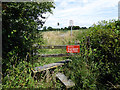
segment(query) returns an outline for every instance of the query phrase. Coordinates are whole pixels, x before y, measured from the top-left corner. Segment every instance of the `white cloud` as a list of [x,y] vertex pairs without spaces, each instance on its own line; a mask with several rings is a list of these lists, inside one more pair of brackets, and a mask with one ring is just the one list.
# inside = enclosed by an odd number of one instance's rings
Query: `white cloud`
[[118,7],[117,9],[118,2],[119,0],[91,0],[93,1],[89,0],[65,0],[63,1],[59,0],[55,0],[56,4],[56,8],[53,12],[53,15],[50,15],[50,16],[47,21],[45,25],[48,26],[57,27],[57,22],[61,23],[60,24],[60,27],[64,27],[69,25],[69,20],[73,20],[74,21],[74,25],[85,26],[89,27],[91,25],[98,21],[103,20],[107,20],[117,18],[117,11]]
[[83,3],[88,3],[88,0],[83,0]]
[[60,6],[64,7],[68,5],[68,3],[64,1],[60,3]]

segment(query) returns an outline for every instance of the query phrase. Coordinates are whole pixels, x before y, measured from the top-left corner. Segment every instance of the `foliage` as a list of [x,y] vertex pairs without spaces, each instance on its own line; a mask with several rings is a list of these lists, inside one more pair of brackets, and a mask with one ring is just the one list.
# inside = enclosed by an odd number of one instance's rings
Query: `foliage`
[[49,30],[50,30],[54,29],[51,27],[46,28]]
[[[71,89],[78,90],[99,90],[119,89],[120,85],[120,72],[119,74],[120,66],[120,26],[120,21],[119,21],[112,20],[108,22],[106,21],[97,22],[99,23],[93,25],[90,29],[84,30],[78,30],[80,31],[73,34],[76,35],[76,39],[80,41],[80,55],[73,57],[65,58],[68,59],[72,59],[72,62],[67,65],[66,65],[59,70],[60,71],[64,73],[70,80],[71,78],[74,83],[75,81],[75,87],[74,87]],[[71,41],[69,44],[73,44]],[[61,85],[60,87],[62,87]]]
[[[64,73],[70,79],[76,84],[74,88],[73,86],[73,89],[78,89],[82,90],[87,89],[94,90],[99,89],[97,90],[110,89],[118,89],[120,84],[120,72],[119,74],[120,66],[120,61],[119,63],[120,57],[119,58],[120,54],[120,41],[119,43],[120,35],[120,31],[119,33],[120,27],[120,21],[117,21],[113,20],[108,22],[106,21],[98,22],[98,24],[94,24],[90,29],[84,30],[78,30],[80,31],[73,34],[76,35],[76,39],[80,41],[80,54],[79,56],[68,58],[74,60],[69,64],[59,70]],[[69,44],[71,44],[70,42]]]
[[[36,66],[41,65],[52,62],[58,60],[58,58],[54,59],[49,58],[45,59],[41,59],[40,63],[35,63],[34,58],[35,61],[35,57],[33,57],[33,50],[32,45],[36,43],[40,45],[43,44],[43,39],[41,34],[37,29],[38,26],[41,25],[41,28],[44,23],[43,21],[38,19],[38,15],[39,16],[44,19],[45,17],[42,16],[42,14],[48,12],[52,13],[52,8],[54,8],[53,3],[32,3],[28,2],[30,3],[3,3],[2,8],[3,6],[3,33],[2,31],[3,39],[3,78],[2,83],[3,81],[3,88],[41,88],[52,87],[53,83],[49,86],[47,86],[43,85],[45,81],[38,81],[34,79],[31,75],[32,74],[31,69]],[[118,89],[120,85],[120,31],[120,21],[118,21],[112,20],[108,22],[106,21],[99,22],[91,27],[87,30],[82,30],[82,34],[80,29],[79,32],[81,33],[74,33],[76,34],[76,38],[80,41],[80,55],[79,55],[75,57],[68,58],[73,60],[69,65],[65,65],[65,67],[61,67],[60,69],[56,69],[55,72],[61,71],[62,72],[67,76],[74,82],[75,82],[75,87],[71,88],[73,89],[86,90],[94,90],[99,89],[97,90],[110,89]],[[64,52],[64,50],[60,51],[54,50],[56,51],[43,52],[45,51],[38,50],[39,53],[57,53]],[[57,87],[57,88],[62,87],[62,84],[56,83]],[[70,44],[73,44],[73,42],[65,41]],[[46,27],[44,29],[48,30],[46,28]],[[40,86],[38,82],[40,82]],[[67,27],[64,28],[67,29]],[[57,41],[60,42],[60,40]],[[49,61],[52,60],[54,61]]]
[[[30,68],[28,73],[27,66],[22,62],[25,62],[31,65],[34,64],[32,63],[33,57],[33,50],[32,45],[35,43],[41,44],[43,43],[42,40],[43,40],[41,35],[37,29],[38,25],[42,27],[45,22],[42,20],[46,18],[46,17],[43,16],[43,13],[48,13],[46,12],[52,13],[52,8],[54,8],[53,3],[51,2],[45,2],[41,3],[35,2],[3,2],[2,5],[2,19],[3,17],[2,24],[2,36],[3,46],[2,50],[3,56],[2,54],[3,60],[2,59],[3,65],[2,63],[3,70],[2,68],[3,74],[3,86],[4,88],[21,87],[30,87],[27,85],[27,81],[31,79],[32,80],[30,76]],[[23,78],[18,74],[22,74],[24,78]],[[38,17],[41,17],[42,19],[38,19]],[[32,83],[32,81],[28,84]],[[25,79],[28,78],[30,79]],[[21,80],[20,82],[18,81]],[[25,80],[26,82],[23,81]],[[29,66],[31,67],[33,66]],[[16,76],[17,75],[19,76]],[[10,81],[7,81],[8,80]],[[22,84],[24,85],[21,85]]]
[[2,81],[4,85],[3,84],[3,88],[18,88],[22,87],[25,88],[30,87],[28,88],[33,88],[34,84],[34,80],[31,76],[31,67],[30,69],[31,65],[25,61],[24,61],[22,62],[21,62],[17,65],[13,67],[11,67],[11,68],[6,70],[7,72],[7,76],[2,80],[4,81]]
[[113,85],[115,86],[120,84],[120,77],[119,79],[120,75],[119,71],[120,69],[120,60],[119,62],[120,58],[120,21],[117,21],[113,20],[109,22],[105,21],[99,22],[98,25],[94,25],[94,26],[95,27],[91,28],[92,32],[90,35],[90,40],[91,38],[90,44],[93,51],[94,49],[94,57],[93,61],[96,63],[98,63],[98,67],[99,67],[98,69],[100,73],[100,74],[97,79],[98,82],[102,84],[102,86],[106,86],[106,88],[114,88],[110,86]]
[[72,26],[73,30],[77,30],[81,28],[78,26],[73,26],[73,28]]
[[[90,28],[89,33],[88,33],[83,36],[84,35],[80,36],[79,37],[81,49],[80,47],[80,56],[78,57],[70,58],[74,61],[66,69],[66,73],[76,84],[75,89],[96,89],[100,90],[107,89],[116,89],[120,88],[120,71],[119,73],[120,67],[120,28],[120,21],[118,21],[112,20],[108,22],[106,21],[97,22],[99,23],[96,26],[94,23],[93,27]],[[71,72],[68,72],[69,71]]]
[[[43,31],[60,31],[71,30],[71,26],[66,27],[62,28],[54,28],[50,26],[47,28],[45,25],[42,30]],[[73,30],[74,30],[87,29],[86,27],[73,26],[72,29]]]
[[47,29],[46,25],[45,27],[44,25],[43,30],[46,31]]

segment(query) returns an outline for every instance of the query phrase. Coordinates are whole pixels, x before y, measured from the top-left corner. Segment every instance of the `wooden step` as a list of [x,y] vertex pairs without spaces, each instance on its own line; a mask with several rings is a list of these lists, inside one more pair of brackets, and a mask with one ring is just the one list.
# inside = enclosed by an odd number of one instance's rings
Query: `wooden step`
[[47,54],[37,55],[36,53],[37,57],[70,57],[75,56],[80,54],[75,54],[69,53],[67,54]]
[[32,46],[40,49],[66,49],[66,46],[68,45],[53,45],[41,46],[37,44],[35,44]]
[[55,68],[59,66],[65,65],[64,64],[69,62],[73,60],[68,60],[70,59],[62,61],[61,61],[54,63],[48,64],[43,66],[35,67],[33,70],[34,73],[39,72],[50,69]]
[[75,83],[69,79],[67,79],[67,78],[64,74],[60,73],[57,73],[56,76],[66,87],[67,88],[69,88],[75,86]]

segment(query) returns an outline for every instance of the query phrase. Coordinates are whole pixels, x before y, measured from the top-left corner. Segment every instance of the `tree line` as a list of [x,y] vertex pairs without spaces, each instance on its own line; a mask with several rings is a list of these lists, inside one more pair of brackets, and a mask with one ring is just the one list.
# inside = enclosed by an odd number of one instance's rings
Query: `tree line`
[[[71,26],[66,27],[62,28],[54,28],[50,26],[48,27],[44,26],[42,30],[47,31],[62,30],[71,30]],[[72,30],[87,29],[87,27],[74,26],[73,25]]]

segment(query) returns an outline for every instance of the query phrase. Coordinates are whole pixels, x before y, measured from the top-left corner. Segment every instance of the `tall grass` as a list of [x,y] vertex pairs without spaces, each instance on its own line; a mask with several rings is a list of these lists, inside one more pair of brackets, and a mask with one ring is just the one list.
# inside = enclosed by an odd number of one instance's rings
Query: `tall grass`
[[[82,38],[84,36],[85,32],[89,31],[87,30],[76,30],[72,31],[72,37],[71,35],[71,31],[52,31],[42,32],[43,37],[44,41],[44,45],[74,45],[76,40],[79,40],[77,38],[81,37]],[[57,57],[54,58],[50,57],[52,58],[47,57],[49,58],[39,58],[39,61],[41,61],[41,64],[39,65],[43,65],[46,64],[60,61],[66,59],[64,57],[60,57],[56,58]],[[64,53],[62,54],[66,53],[66,50],[60,49],[44,49],[44,51],[43,49],[41,53],[41,50],[38,50],[39,54],[59,54]]]
[[71,31],[54,31],[44,32],[42,33],[43,35],[44,40],[46,41],[45,44],[46,45],[63,45],[74,44],[76,39],[76,34],[78,33],[82,33],[82,30],[78,31],[80,30],[74,30],[76,31],[72,31],[72,37],[71,35]]

